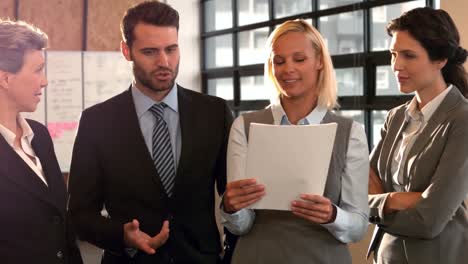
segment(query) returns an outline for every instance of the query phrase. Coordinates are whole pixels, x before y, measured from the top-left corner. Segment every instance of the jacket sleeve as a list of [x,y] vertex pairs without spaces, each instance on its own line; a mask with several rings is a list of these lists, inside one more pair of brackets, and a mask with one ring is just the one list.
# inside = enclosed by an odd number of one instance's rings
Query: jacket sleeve
[[468,127],[468,120],[465,115],[453,121],[452,126],[449,126],[444,133],[448,133],[443,151],[429,185],[422,194],[422,200],[417,203],[415,207],[397,212],[384,219],[382,226],[384,230],[390,233],[425,239],[432,239],[441,233],[449,221],[451,220],[466,198],[468,193]]
[[[394,113],[394,109],[388,113],[388,114],[385,122],[381,130],[381,138],[377,145],[371,153],[370,158],[370,167],[377,175],[381,180],[383,184],[385,180],[383,175],[379,171],[378,164],[380,157],[383,145],[386,139],[387,134],[390,121],[393,117]],[[371,218],[373,213],[374,212],[378,213],[378,218],[382,220],[385,219],[385,214],[384,216],[383,210],[386,200],[389,194],[388,191],[390,190],[386,190],[387,192],[382,194],[368,195],[369,206],[371,210]],[[385,183],[384,186],[385,189]]]
[[90,242],[104,249],[119,253],[123,252],[124,245],[123,240],[123,224],[101,215],[104,202],[103,193],[105,189],[103,177],[101,170],[97,140],[96,134],[100,132],[96,124],[100,124],[98,120],[94,120],[93,115],[85,110],[81,118],[73,149],[69,183],[69,210],[73,226],[79,238]]

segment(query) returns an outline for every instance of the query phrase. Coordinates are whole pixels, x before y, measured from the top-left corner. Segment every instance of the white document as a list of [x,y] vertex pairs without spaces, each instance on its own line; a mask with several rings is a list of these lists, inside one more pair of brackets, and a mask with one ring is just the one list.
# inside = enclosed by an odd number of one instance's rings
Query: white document
[[326,181],[337,127],[336,123],[316,125],[288,126],[270,125],[252,123],[250,127],[248,149],[245,178],[255,178],[261,184],[265,185],[266,196],[249,208],[256,209],[290,210],[291,202],[299,198],[302,193],[323,195]]

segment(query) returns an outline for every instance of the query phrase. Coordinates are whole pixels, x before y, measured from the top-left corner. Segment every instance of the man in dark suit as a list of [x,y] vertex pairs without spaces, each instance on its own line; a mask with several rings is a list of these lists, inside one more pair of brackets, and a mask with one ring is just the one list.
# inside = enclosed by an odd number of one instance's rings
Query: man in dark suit
[[[82,115],[73,152],[70,179],[70,212],[79,237],[105,249],[102,263],[217,263],[221,249],[219,235],[215,220],[214,208],[215,182],[218,188],[218,193],[222,193],[226,184],[225,165],[227,142],[232,116],[224,100],[185,89],[175,83],[179,67],[178,24],[178,12],[164,3],[149,1],[130,8],[124,16],[121,27],[123,38],[121,49],[125,58],[133,64],[134,81],[130,89],[102,103],[85,110]],[[104,206],[108,216],[100,215]]]
[[21,21],[0,20],[0,184],[0,225],[2,229],[0,236],[0,263],[5,264],[41,263],[54,264],[81,264],[82,260],[74,237],[70,231],[66,210],[67,194],[65,183],[55,155],[52,140],[45,126],[35,121],[24,119],[20,113],[35,111],[40,100],[41,91],[48,84],[44,73],[45,61],[43,50],[47,45],[47,35],[39,29]]

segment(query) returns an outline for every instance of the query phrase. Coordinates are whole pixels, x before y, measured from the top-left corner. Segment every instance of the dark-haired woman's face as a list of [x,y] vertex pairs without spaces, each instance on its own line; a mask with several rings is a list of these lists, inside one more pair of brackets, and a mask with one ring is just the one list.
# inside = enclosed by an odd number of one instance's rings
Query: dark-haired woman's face
[[405,93],[405,94],[413,92],[423,93],[425,91],[430,92],[439,79],[437,78],[442,78],[441,69],[444,64],[440,61],[431,61],[427,52],[419,42],[407,31],[394,31],[390,47],[390,51],[392,56],[391,61],[392,69],[396,76],[400,92]]

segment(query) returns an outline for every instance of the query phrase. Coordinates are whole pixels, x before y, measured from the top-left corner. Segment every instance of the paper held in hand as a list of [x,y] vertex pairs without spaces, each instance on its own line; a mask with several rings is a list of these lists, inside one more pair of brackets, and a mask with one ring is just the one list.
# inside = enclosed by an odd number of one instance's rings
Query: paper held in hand
[[305,193],[323,195],[326,181],[337,127],[336,123],[313,125],[289,126],[269,125],[252,123],[250,128],[245,178],[256,178],[259,184],[265,185],[266,195],[258,202],[249,207],[254,209],[291,210],[291,201],[299,199],[299,195]]

